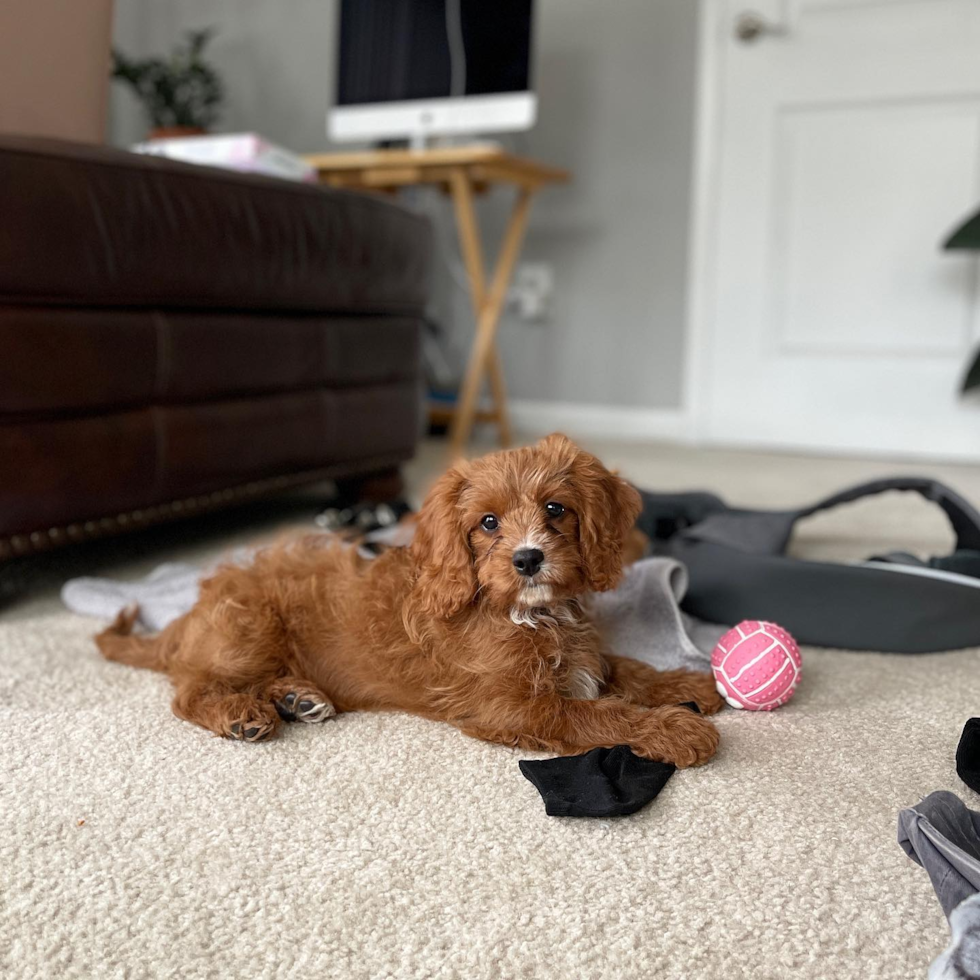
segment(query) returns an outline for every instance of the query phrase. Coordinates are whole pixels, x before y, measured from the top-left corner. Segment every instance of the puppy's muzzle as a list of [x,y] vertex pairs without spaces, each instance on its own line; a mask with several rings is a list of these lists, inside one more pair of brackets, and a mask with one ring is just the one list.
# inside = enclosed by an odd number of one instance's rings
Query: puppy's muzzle
[[545,558],[544,553],[538,549],[527,548],[518,550],[513,554],[512,561],[514,567],[522,576],[532,577],[540,570]]

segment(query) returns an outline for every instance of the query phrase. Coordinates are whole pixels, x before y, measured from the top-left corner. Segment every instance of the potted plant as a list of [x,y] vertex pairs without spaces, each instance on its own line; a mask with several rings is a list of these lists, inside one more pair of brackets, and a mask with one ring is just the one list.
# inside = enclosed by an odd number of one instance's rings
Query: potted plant
[[112,77],[130,85],[145,108],[151,123],[151,138],[203,134],[217,119],[223,94],[221,80],[217,73],[202,57],[203,51],[215,33],[214,27],[206,29],[187,31],[182,42],[177,44],[168,58],[130,59],[114,48],[112,52]]
[[[948,250],[965,250],[980,251],[980,210],[969,218],[950,235],[943,247]],[[962,383],[962,393],[980,388],[980,349],[975,354]]]

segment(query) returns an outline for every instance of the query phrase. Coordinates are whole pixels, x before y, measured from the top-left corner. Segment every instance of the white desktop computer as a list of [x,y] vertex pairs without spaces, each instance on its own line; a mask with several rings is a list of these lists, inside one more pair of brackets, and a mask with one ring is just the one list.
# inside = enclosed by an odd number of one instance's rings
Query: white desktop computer
[[340,0],[335,101],[327,115],[329,137],[334,140],[367,142],[406,139],[414,146],[424,146],[431,138],[525,130],[535,123],[536,100],[531,77],[533,19],[533,0]]

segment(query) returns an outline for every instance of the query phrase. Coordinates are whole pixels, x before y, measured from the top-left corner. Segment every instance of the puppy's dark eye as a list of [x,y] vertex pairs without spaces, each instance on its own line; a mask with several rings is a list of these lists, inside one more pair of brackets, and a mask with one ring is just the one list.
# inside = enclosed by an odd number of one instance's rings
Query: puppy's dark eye
[[545,505],[545,509],[549,517],[556,518],[561,517],[565,512],[565,508],[562,504],[555,502],[550,502]]
[[481,520],[480,524],[483,529],[487,531],[493,531],[497,529],[499,525],[498,519],[493,514],[486,514]]

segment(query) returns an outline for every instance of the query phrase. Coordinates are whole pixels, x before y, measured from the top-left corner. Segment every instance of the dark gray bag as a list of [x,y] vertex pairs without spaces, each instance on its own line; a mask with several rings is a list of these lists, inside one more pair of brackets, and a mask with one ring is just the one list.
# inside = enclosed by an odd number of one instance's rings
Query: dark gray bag
[[[687,565],[690,582],[682,607],[686,613],[710,622],[732,624],[749,618],[778,622],[804,644],[863,650],[910,653],[932,652],[980,645],[980,513],[954,491],[931,479],[911,477],[878,480],[851,488],[811,506],[795,510],[766,512],[731,508],[711,494],[653,494],[641,491],[645,506],[637,526],[655,540],[655,553],[670,555]],[[786,549],[796,522],[812,514],[889,490],[914,491],[943,508],[957,537],[954,553],[924,562],[903,552],[874,557],[859,565],[806,561],[787,557]]]

